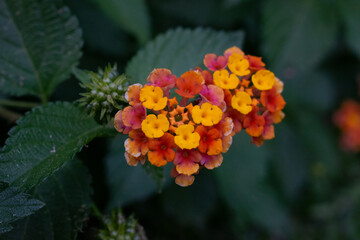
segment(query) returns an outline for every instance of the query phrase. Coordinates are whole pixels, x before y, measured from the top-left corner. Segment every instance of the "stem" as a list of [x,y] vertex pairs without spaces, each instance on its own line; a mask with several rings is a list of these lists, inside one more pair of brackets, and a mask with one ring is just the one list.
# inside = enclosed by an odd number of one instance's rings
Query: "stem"
[[101,212],[95,204],[94,202],[92,205],[92,209],[95,216],[100,220],[104,219],[103,218],[103,216]]
[[0,106],[16,107],[19,108],[31,108],[39,105],[40,104],[35,102],[31,102],[17,101],[4,99],[0,99]]
[[1,117],[7,120],[12,123],[16,122],[22,115],[19,114],[8,110],[4,108],[0,107],[0,117]]

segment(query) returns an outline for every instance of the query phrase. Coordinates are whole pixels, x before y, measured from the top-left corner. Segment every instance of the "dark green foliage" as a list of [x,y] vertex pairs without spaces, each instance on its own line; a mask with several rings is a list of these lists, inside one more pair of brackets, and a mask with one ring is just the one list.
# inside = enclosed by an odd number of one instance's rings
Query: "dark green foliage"
[[21,192],[16,188],[12,187],[8,187],[8,185],[2,182],[0,184],[0,234],[4,233],[12,229],[11,223],[17,220],[25,217],[32,214],[44,206],[44,203],[31,197],[30,195]]
[[77,20],[70,14],[70,10],[66,7],[58,7],[53,1],[45,0],[38,1],[28,0],[0,0],[0,26],[0,66],[0,88],[2,92],[18,96],[23,95],[32,95],[38,97],[45,102],[58,84],[68,78],[71,72],[72,67],[75,67],[81,55],[80,49],[82,45],[81,32],[78,26]]
[[167,68],[171,70],[173,74],[179,76],[183,73],[198,66],[203,66],[202,62],[205,54],[208,53],[222,54],[224,50],[234,45],[241,46],[243,41],[243,33],[240,31],[225,33],[227,32],[219,32],[208,29],[198,28],[194,30],[179,28],[177,28],[157,37],[155,40],[147,44],[145,48],[141,50],[131,59],[126,68],[126,73],[130,76],[133,83],[142,83],[146,82],[147,77],[154,68]]
[[34,196],[42,201],[46,204],[41,210],[23,220],[16,222],[13,230],[4,236],[5,239],[25,239],[23,240],[46,239],[69,240],[76,239],[77,234],[82,228],[83,223],[88,217],[91,204],[91,199],[92,189],[90,185],[90,178],[86,169],[78,159],[73,159],[66,163],[64,167],[35,188],[33,191]]
[[80,151],[84,145],[90,141],[95,137],[110,134],[113,130],[97,124],[94,120],[70,103],[63,103],[59,102],[35,108],[24,117],[18,121],[18,125],[9,132],[10,137],[7,139],[5,147],[2,150],[0,156],[0,181],[8,182],[12,186],[17,186],[24,190],[28,190],[40,183],[57,170],[66,162],[72,159],[76,153]]

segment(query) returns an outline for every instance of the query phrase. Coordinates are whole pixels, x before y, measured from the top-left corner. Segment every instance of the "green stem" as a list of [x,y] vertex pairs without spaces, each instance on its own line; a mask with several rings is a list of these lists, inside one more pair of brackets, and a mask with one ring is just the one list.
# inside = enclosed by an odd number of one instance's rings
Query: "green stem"
[[33,102],[16,101],[14,100],[0,99],[0,106],[14,107],[21,108],[31,108],[39,105],[39,103]]
[[0,117],[1,117],[7,120],[12,123],[16,122],[21,116],[20,114],[10,111],[4,108],[0,107]]
[[95,216],[100,220],[104,219],[103,218],[103,216],[101,212],[95,204],[94,202],[92,205],[92,209]]

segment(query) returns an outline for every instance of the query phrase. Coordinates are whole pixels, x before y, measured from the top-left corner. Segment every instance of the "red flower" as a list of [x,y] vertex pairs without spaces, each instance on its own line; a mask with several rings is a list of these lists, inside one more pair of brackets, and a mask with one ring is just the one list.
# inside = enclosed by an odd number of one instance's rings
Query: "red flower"
[[261,57],[258,57],[250,55],[246,55],[245,58],[246,59],[250,62],[249,63],[250,67],[249,65],[250,70],[255,71],[262,70],[260,69],[265,69],[264,66],[265,68],[265,63],[263,63]]
[[276,88],[273,87],[272,89],[264,91],[261,92],[260,100],[263,105],[271,112],[276,112],[284,108],[285,104],[286,104],[283,98],[280,93],[277,92]]
[[161,138],[157,139],[150,139],[149,142],[149,149],[152,150],[148,152],[148,157],[151,164],[156,166],[159,167],[166,165],[166,163],[174,160],[175,156],[175,151],[172,149],[175,148],[174,137],[174,136],[169,133],[165,133]]
[[200,136],[200,140],[198,148],[199,151],[203,153],[207,153],[209,155],[217,155],[221,153],[222,151],[222,142],[220,138],[220,134],[218,130],[214,128],[213,128],[209,130],[205,127],[203,125],[199,125],[196,129],[195,132],[197,132]]
[[189,71],[181,75],[181,77],[176,80],[176,85],[178,89],[175,89],[175,92],[179,94],[181,96],[188,98],[192,98],[196,96],[202,90],[202,86],[204,83],[204,77],[203,79],[201,72]]
[[195,173],[199,170],[199,163],[201,160],[201,155],[198,151],[191,149],[193,150],[183,149],[178,149],[175,157],[174,164],[176,167],[176,171],[180,174],[188,175],[189,176]]
[[244,123],[243,121],[243,126],[248,134],[253,137],[259,137],[262,133],[264,129],[265,121],[264,117],[261,115],[257,115],[259,108],[256,106],[254,106],[251,112],[245,116]]

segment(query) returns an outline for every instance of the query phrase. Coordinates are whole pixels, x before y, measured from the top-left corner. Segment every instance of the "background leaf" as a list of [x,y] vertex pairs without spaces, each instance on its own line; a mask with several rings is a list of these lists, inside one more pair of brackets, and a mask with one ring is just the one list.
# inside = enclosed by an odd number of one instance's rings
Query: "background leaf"
[[284,231],[284,227],[288,224],[288,220],[286,211],[268,185],[265,184],[266,168],[269,157],[269,152],[265,145],[260,148],[250,144],[250,136],[248,136],[243,132],[235,137],[232,146],[227,154],[225,154],[223,164],[215,171],[221,193],[228,204],[233,210],[238,221],[242,221],[249,219],[261,225],[271,231]]
[[44,182],[37,186],[34,191],[34,196],[42,200],[47,205],[35,214],[17,222],[13,230],[5,235],[7,240],[16,239],[27,239],[31,240],[36,239],[49,239],[68,240],[75,239],[79,230],[81,230],[83,222],[87,219],[91,202],[90,195],[93,193],[90,185],[90,179],[86,169],[78,159],[74,159],[66,163],[62,169],[50,177]]
[[8,182],[12,186],[17,186],[26,190],[30,189],[45,179],[60,168],[65,162],[73,158],[76,153],[80,151],[83,146],[97,136],[105,135],[115,130],[98,125],[93,118],[91,118],[78,108],[71,104],[58,102],[41,107],[35,108],[24,117],[18,121],[18,125],[9,131],[10,138],[8,138],[5,146],[0,153],[0,181]]
[[346,41],[350,47],[357,55],[360,59],[360,28],[358,23],[360,22],[360,2],[356,0],[338,0],[340,1],[336,1],[340,10],[341,15],[344,22],[345,28],[345,35]]
[[68,7],[57,7],[53,1],[43,0],[38,1],[26,0],[0,0],[0,23],[1,27],[0,32],[0,87],[1,91],[18,96],[23,95],[34,95],[45,101],[59,83],[66,79],[70,75],[72,67],[76,66],[81,55],[80,49],[82,45],[81,30],[79,29],[77,20],[70,13]]
[[124,142],[127,136],[121,135],[114,139],[111,143],[109,152],[105,159],[106,176],[107,184],[109,191],[109,200],[107,204],[107,209],[110,209],[125,205],[143,199],[156,192],[157,186],[154,180],[146,172],[143,168],[139,166],[135,167],[129,166],[126,161],[124,155]]
[[264,6],[263,25],[263,41],[264,39],[263,51],[264,55],[272,70],[283,76],[295,75],[299,72],[312,69],[325,57],[325,55],[335,43],[338,25],[335,9],[329,2],[325,1],[300,0],[296,1],[277,0],[272,1],[266,1]]
[[44,206],[44,203],[38,200],[33,198],[29,195],[18,191],[18,189],[13,187],[8,187],[8,185],[4,183],[0,183],[0,234],[4,233],[12,229],[11,223],[17,220],[25,217],[32,214]]
[[237,46],[241,46],[243,41],[243,33],[240,31],[226,33],[208,29],[198,28],[194,30],[178,28],[174,30],[170,30],[164,34],[159,36],[153,41],[146,45],[146,47],[138,52],[136,56],[129,62],[126,68],[126,73],[132,78],[132,82],[144,83],[146,80],[150,72],[155,68],[167,68],[171,70],[173,74],[179,76],[183,73],[197,66],[202,66],[203,59],[206,53],[211,53],[222,54],[224,50],[235,45]]
[[135,35],[139,43],[143,44],[149,39],[150,35],[150,31],[151,27],[149,15],[147,7],[145,0],[91,0],[97,4],[102,11],[111,19],[117,24],[122,27],[126,30]]

